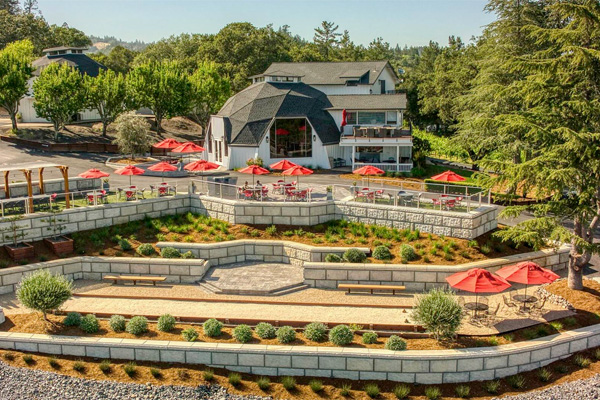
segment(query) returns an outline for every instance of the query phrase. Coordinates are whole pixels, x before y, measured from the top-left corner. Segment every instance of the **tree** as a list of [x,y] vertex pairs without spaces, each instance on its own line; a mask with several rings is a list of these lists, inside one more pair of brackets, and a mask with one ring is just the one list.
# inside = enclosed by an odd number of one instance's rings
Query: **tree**
[[23,4],[23,12],[29,14],[34,14],[37,10],[38,12],[38,1],[36,0],[25,0]]
[[88,36],[83,32],[77,29],[69,27],[65,22],[62,26],[54,25],[50,25],[50,42],[48,47],[62,46],[79,47],[86,47],[92,44]]
[[536,146],[535,153],[517,165],[511,159],[487,160],[482,164],[500,173],[497,177],[489,179],[488,186],[500,184],[526,186],[540,199],[550,199],[546,202],[528,207],[518,206],[507,207],[502,215],[514,217],[529,209],[535,216],[497,234],[500,238],[518,243],[526,242],[538,247],[545,244],[570,243],[571,249],[568,270],[568,287],[577,290],[583,290],[583,269],[593,254],[600,252],[600,245],[593,240],[600,220],[600,7],[599,2],[586,0],[579,2],[559,2],[545,5],[549,23],[544,26],[526,25],[522,31],[536,44],[529,57],[516,57],[508,59],[506,66],[515,71],[523,71],[527,76],[514,87],[518,92],[519,105],[525,112],[498,115],[501,124],[513,119],[524,127],[523,139],[531,146]]
[[361,59],[363,50],[362,46],[357,46],[351,41],[348,30],[345,30],[341,37],[339,41],[339,49],[337,53],[337,59],[341,61],[357,61]]
[[112,142],[118,145],[119,151],[123,154],[129,154],[133,160],[135,154],[144,154],[151,148],[151,138],[149,134],[150,125],[144,117],[138,116],[133,113],[126,113],[120,115],[115,122],[117,134],[116,139]]
[[313,40],[318,47],[321,53],[327,61],[332,59],[333,52],[335,48],[337,48],[341,34],[337,32],[339,26],[332,22],[323,21],[320,27],[314,28],[315,32]]
[[121,74],[125,74],[129,72],[131,68],[137,52],[131,50],[119,45],[119,46],[114,47],[101,63],[110,69]]
[[191,98],[191,114],[196,121],[205,129],[207,126],[211,115],[217,112],[231,95],[231,86],[229,80],[220,76],[217,66],[213,63],[205,63],[200,64],[198,68],[190,77],[190,81],[192,89]]
[[189,111],[191,104],[191,86],[187,74],[181,70],[176,62],[152,62],[136,66],[129,74],[127,80],[127,86],[129,94],[133,100],[134,107],[147,107],[152,110],[156,119],[157,133],[161,133],[163,119],[184,115]]
[[393,51],[390,47],[389,43],[383,41],[383,38],[379,37],[372,41],[364,52],[364,58],[367,60],[389,60],[393,58]]
[[102,124],[102,135],[106,137],[108,125],[114,121],[119,115],[127,110],[126,101],[126,81],[124,76],[111,70],[104,70],[100,69],[98,77],[91,77],[87,75],[84,78],[84,85],[86,96],[87,107],[94,109],[99,113]]
[[25,307],[43,313],[43,319],[47,321],[47,313],[59,309],[66,301],[72,297],[72,283],[61,275],[54,275],[47,270],[38,270],[38,271],[22,279],[17,288],[16,293],[18,299]]
[[33,69],[31,62],[33,59],[33,46],[30,41],[26,40],[12,43],[4,49],[0,51],[0,106],[4,108],[10,115],[13,130],[17,131],[17,113],[20,100],[25,96],[28,90],[28,81],[32,75]]
[[48,119],[53,123],[55,140],[59,139],[60,130],[64,128],[65,124],[70,121],[73,115],[83,109],[85,102],[85,96],[82,76],[76,69],[66,64],[52,63],[40,71],[39,77],[33,82],[34,100],[34,108],[38,116]]
[[2,10],[6,11],[11,14],[15,15],[16,14],[20,11],[19,2],[18,0],[0,0],[0,10]]

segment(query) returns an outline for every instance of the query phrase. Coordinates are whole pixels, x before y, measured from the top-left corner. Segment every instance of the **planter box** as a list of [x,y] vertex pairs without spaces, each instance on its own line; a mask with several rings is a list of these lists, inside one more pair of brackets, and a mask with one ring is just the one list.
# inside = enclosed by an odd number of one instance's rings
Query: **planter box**
[[48,239],[44,239],[44,243],[52,250],[52,252],[58,256],[73,253],[74,249],[74,244],[73,240],[65,236],[60,236],[56,239],[52,238]]
[[34,247],[27,243],[18,243],[16,247],[12,245],[6,245],[4,246],[10,258],[16,261],[33,258],[35,255]]

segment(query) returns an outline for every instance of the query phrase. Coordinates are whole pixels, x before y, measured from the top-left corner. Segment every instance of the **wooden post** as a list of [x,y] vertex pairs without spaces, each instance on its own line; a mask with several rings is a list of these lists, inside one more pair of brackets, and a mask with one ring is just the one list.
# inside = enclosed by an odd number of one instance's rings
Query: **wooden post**
[[64,181],[65,204],[65,208],[68,209],[70,208],[69,186],[68,175],[68,166],[61,166],[59,168],[62,174]]
[[40,194],[44,194],[45,192],[44,187],[44,183],[43,176],[44,168],[42,167],[43,168],[39,168],[39,186]]
[[32,181],[31,177],[32,171],[30,170],[23,170],[26,180],[27,184],[28,198],[29,208],[29,212],[32,213],[34,208],[33,205],[33,197],[32,199],[33,194]]
[[5,171],[4,174],[5,193],[5,197],[8,198],[10,198],[10,194],[9,179],[9,171]]

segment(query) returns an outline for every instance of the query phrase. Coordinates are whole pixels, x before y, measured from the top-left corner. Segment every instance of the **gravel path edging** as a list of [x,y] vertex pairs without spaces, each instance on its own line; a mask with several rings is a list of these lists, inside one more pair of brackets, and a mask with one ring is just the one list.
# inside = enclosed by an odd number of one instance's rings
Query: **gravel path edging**
[[494,400],[596,400],[600,398],[600,374],[588,379],[574,381],[555,386],[539,391],[534,391],[517,395],[491,399]]

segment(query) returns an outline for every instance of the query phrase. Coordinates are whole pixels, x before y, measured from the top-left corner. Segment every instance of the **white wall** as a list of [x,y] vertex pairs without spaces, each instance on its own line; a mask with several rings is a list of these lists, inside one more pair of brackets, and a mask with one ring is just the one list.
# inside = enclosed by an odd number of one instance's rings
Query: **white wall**
[[[29,123],[44,123],[51,122],[46,119],[38,116],[33,106],[34,101],[34,97],[26,97],[21,100],[19,107],[19,111],[22,116],[22,122]],[[80,121],[99,121],[100,117],[97,111],[93,110],[85,109],[79,113],[81,117]]]
[[375,83],[372,87],[372,94],[380,94],[381,90],[379,80],[385,80],[386,82],[385,87],[386,91],[393,90],[395,89],[395,83],[396,79],[393,75],[389,68],[385,68],[382,72],[379,77]]
[[328,95],[334,95],[357,94],[371,94],[370,90],[373,88],[369,85],[348,86],[342,85],[318,85],[314,84],[309,86],[313,87],[319,90]]

